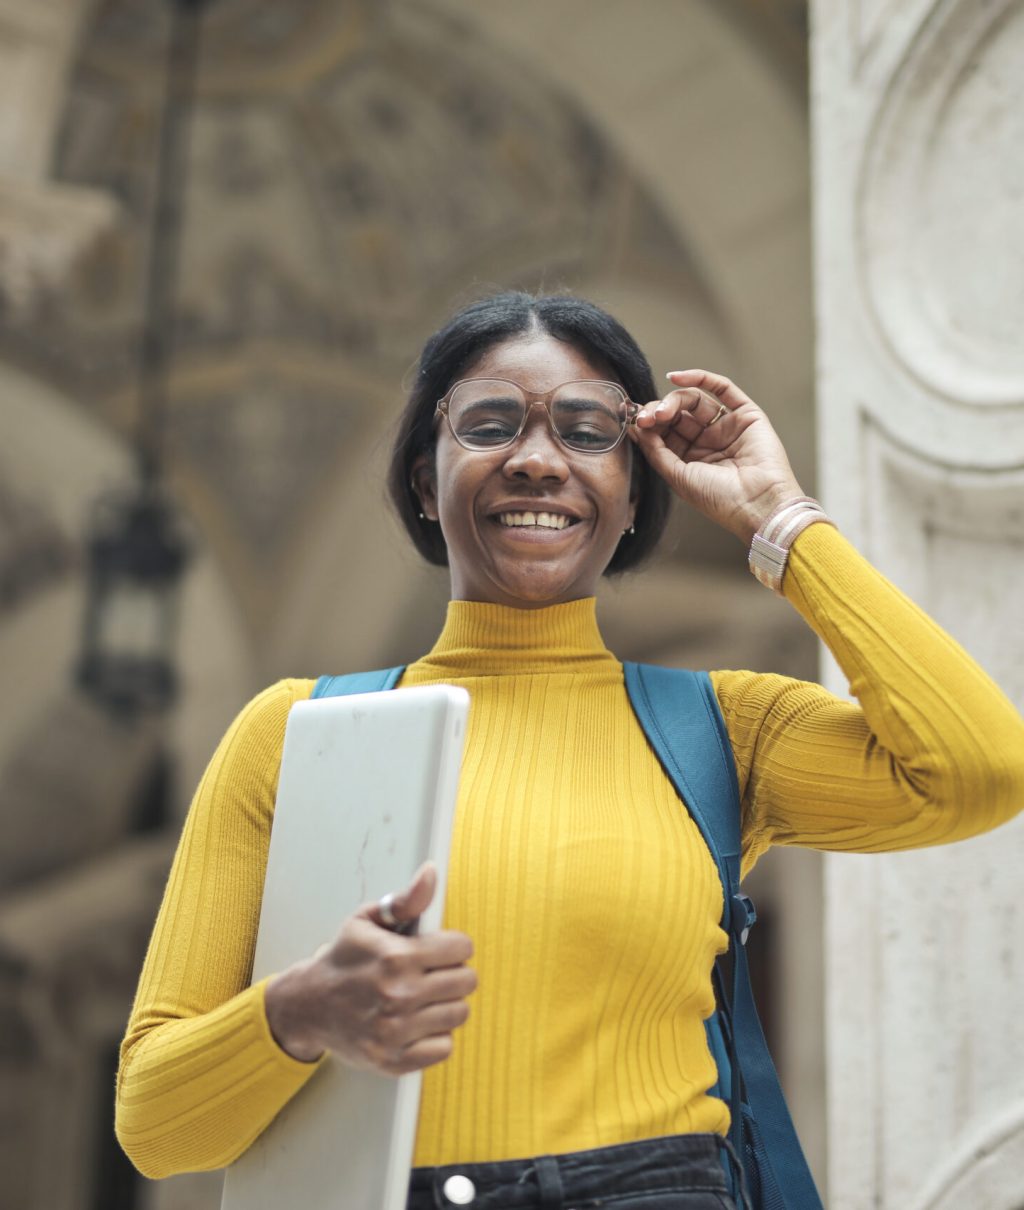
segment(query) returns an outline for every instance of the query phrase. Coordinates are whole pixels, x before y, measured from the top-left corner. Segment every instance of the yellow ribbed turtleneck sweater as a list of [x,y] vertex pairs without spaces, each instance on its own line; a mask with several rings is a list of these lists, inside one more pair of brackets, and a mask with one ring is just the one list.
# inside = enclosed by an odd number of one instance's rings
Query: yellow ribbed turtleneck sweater
[[[441,1164],[565,1152],[669,1133],[727,1130],[727,1108],[705,1093],[716,1077],[701,1022],[713,1007],[709,971],[721,946],[721,891],[710,855],[651,752],[629,706],[619,662],[604,648],[589,600],[533,611],[454,601],[435,649],[407,670],[402,685],[453,682],[470,690],[471,712],[449,873],[446,924],[473,936],[480,984],[450,1060],[425,1072],[415,1163]],[[712,674],[735,752],[743,800],[747,865],[772,842],[861,851],[903,848],[957,839],[1009,819],[1024,798],[1024,726],[1002,694],[950,639],[862,560],[832,528],[814,525],[796,541],[785,593],[835,653],[861,706],[838,701],[816,686],[752,672]],[[247,989],[286,717],[292,703],[309,695],[312,681],[284,681],[249,703],[222,741],[196,794],[151,943],[123,1048],[118,1088],[118,1138],[142,1172],[152,1176],[225,1165],[240,1153],[316,1069],[284,1055],[268,1033],[261,985]]]
[[474,937],[479,988],[452,1060],[425,1075],[416,1163],[429,1164],[563,1152],[681,1131],[726,1130],[725,1105],[704,1095],[716,1077],[702,1022],[713,1009],[709,970],[725,939],[718,927],[723,902],[715,866],[697,830],[651,752],[626,698],[621,665],[602,644],[591,599],[535,611],[453,601],[442,636],[430,655],[409,668],[402,684],[457,683],[469,689],[472,703],[451,864],[445,923]]

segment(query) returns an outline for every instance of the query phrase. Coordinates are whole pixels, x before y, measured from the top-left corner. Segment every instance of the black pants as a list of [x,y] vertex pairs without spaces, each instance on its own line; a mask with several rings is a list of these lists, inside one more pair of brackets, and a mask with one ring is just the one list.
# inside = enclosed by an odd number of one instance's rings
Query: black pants
[[727,1188],[718,1135],[694,1134],[658,1138],[586,1151],[530,1159],[413,1169],[407,1210],[444,1210],[456,1206],[469,1206],[476,1210],[586,1210],[602,1206],[614,1210],[736,1210]]

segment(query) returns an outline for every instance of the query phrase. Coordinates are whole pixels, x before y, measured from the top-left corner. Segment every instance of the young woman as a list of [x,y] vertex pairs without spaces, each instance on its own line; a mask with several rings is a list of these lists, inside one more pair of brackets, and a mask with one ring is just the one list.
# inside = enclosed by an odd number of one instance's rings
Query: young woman
[[965,653],[852,549],[800,487],[765,413],[726,377],[694,369],[670,373],[672,389],[659,401],[645,358],[613,318],[581,299],[515,294],[491,297],[462,311],[427,343],[395,443],[389,490],[420,553],[450,568],[452,603],[434,649],[407,669],[402,686],[447,682],[467,687],[472,705],[449,873],[445,931],[429,937],[404,937],[394,927],[417,917],[433,896],[432,870],[345,921],[316,954],[254,987],[248,986],[284,727],[291,704],[310,695],[311,681],[283,681],[252,701],[227,732],[196,794],[157,923],[123,1048],[118,1090],[118,1137],[139,1168],[151,1177],[230,1164],[309,1078],[323,1054],[391,1074],[426,1068],[410,1205],[688,1207],[730,1206],[718,1148],[729,1127],[702,1021],[713,1009],[711,966],[724,947],[721,888],[710,854],[649,747],[625,695],[621,665],[601,641],[592,601],[601,575],[634,566],[657,544],[673,494],[755,549],[755,573],[785,596],[836,655],[860,704],[851,705],[806,682],[740,671],[711,674],[738,766],[746,868],[772,843],[866,852],[960,840],[1011,818],[1024,798],[1024,726],[1013,707]]

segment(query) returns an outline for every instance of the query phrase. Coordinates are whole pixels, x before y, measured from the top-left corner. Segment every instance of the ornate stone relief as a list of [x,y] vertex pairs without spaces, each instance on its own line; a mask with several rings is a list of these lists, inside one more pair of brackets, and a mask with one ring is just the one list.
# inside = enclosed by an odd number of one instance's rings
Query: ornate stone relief
[[[1024,991],[1024,970],[1015,951],[1020,858],[1024,850],[1024,819],[951,849],[875,856],[870,860],[830,868],[832,977],[842,979],[842,995],[833,998],[834,1094],[859,1110],[833,1126],[855,1140],[854,1171],[834,1190],[836,1206],[861,1206],[873,1195],[881,1206],[912,1206],[916,1210],[949,1210],[963,1206],[1019,1210],[1022,1105],[1019,1084],[1020,1031],[1017,1008]],[[862,495],[868,502],[864,538],[877,565],[917,600],[928,602],[929,612],[989,670],[1018,705],[1024,705],[1024,658],[1015,637],[1024,578],[1023,469],[969,470],[924,457],[864,413],[861,423]],[[879,1121],[899,1122],[898,1130],[879,1128]]]
[[1024,40],[1024,4],[1017,0],[978,4],[971,0],[936,2],[883,98],[867,148],[861,179],[858,238],[868,300],[884,340],[910,373],[936,395],[975,407],[1024,403],[1024,272],[1020,252],[1024,242],[1024,79],[1018,51]]
[[66,279],[76,262],[114,222],[116,211],[111,199],[94,190],[65,187],[61,188],[0,180],[0,307],[18,316],[30,315],[34,299],[40,292],[57,290]]
[[111,199],[99,191],[47,181],[51,165],[54,129],[62,104],[68,62],[86,7],[86,0],[50,0],[45,4],[25,4],[12,0],[0,0],[0,311],[26,316],[39,290],[58,288],[79,255],[114,222],[116,210]]
[[1024,1170],[1024,1099],[998,1112],[948,1157],[931,1176],[924,1194],[912,1204],[912,1210],[961,1210],[965,1207],[982,1207],[986,1210],[1019,1210],[1021,1203],[1021,1174]]
[[[844,24],[830,0],[820,0],[812,12],[815,110],[821,470],[827,498],[858,547],[974,655],[1019,706],[1024,704],[1024,665],[1018,603],[1024,588],[1024,362],[1019,336],[1024,314],[1022,191],[1024,5],[1018,0],[873,0],[840,6],[870,22],[870,46],[847,46],[856,24]],[[880,1208],[1017,1210],[1020,1206],[1021,998],[1024,994],[1018,906],[1024,818],[997,831],[948,848],[854,859],[831,855],[826,862],[826,1016],[829,1082],[829,1206],[841,1210]],[[848,680],[830,665],[827,683],[841,694]]]
[[[254,0],[221,0],[205,18],[199,104],[193,125],[174,378],[169,419],[171,470],[193,515],[242,590],[281,573],[323,476],[341,474],[359,416],[368,408],[395,407],[404,375],[422,338],[473,283],[550,285],[627,270],[635,280],[669,265],[685,286],[689,259],[656,208],[603,138],[552,86],[428,5],[316,0],[270,8]],[[134,377],[165,39],[164,17],[140,0],[101,0],[79,50],[59,140],[56,175],[76,187],[107,191],[121,204],[120,220],[70,279],[46,294],[36,312],[0,336],[0,353],[61,385],[112,427],[130,437],[135,421]]]
[[7,474],[7,469],[0,463],[0,614],[21,606],[36,593],[63,579],[78,563],[79,551],[54,518],[43,499],[34,499],[14,484]]
[[862,448],[864,452],[864,496],[875,504],[866,525],[865,540],[877,565],[916,600],[928,602],[929,612],[961,642],[982,665],[990,669],[1017,704],[1024,707],[1024,649],[1006,642],[1004,636],[1020,631],[1016,621],[1020,600],[1024,598],[1024,465],[1010,466],[999,470],[964,468],[957,464],[955,449],[945,462],[926,457],[865,412],[862,421]]
[[319,381],[309,372],[296,372],[259,349],[242,365],[221,366],[218,374],[198,374],[179,389],[169,434],[173,459],[207,485],[216,484],[221,495],[234,503],[225,521],[234,525],[233,541],[243,543],[253,557],[268,565],[280,555],[292,529],[281,520],[306,499],[308,485],[333,470],[346,436],[352,437],[361,427],[367,396],[358,397],[356,386],[325,374]]
[[848,49],[854,76],[859,75],[873,66],[877,53],[883,53],[893,38],[894,28],[915,29],[922,15],[936,0],[846,0],[848,25]]

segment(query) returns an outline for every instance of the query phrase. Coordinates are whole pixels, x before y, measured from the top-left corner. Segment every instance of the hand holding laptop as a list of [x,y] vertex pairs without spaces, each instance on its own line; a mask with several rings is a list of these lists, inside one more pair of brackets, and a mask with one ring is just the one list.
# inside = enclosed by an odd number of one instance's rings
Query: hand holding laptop
[[308,959],[295,964],[269,982],[265,995],[266,1016],[273,1036],[286,1052],[300,1061],[313,1061],[330,1049],[348,1066],[395,1077],[445,1060],[453,1049],[452,1032],[469,1018],[467,998],[476,987],[476,972],[466,965],[473,952],[471,939],[463,933],[443,929],[423,937],[396,932],[396,925],[413,924],[432,902],[438,881],[435,867],[429,862],[420,867],[406,888],[389,899],[391,923],[382,917],[380,901],[363,905],[343,922],[337,936]]
[[271,1032],[285,1051],[303,1062],[323,1057],[316,1070],[226,1173],[222,1210],[273,1210],[299,1203],[307,1210],[404,1210],[418,1122],[422,1068],[444,1060],[453,1049],[453,1033],[467,1018],[466,998],[476,985],[467,936],[442,929],[445,881],[469,696],[459,687],[440,685],[299,701],[288,717],[253,965],[253,982],[266,979],[265,1008]]

